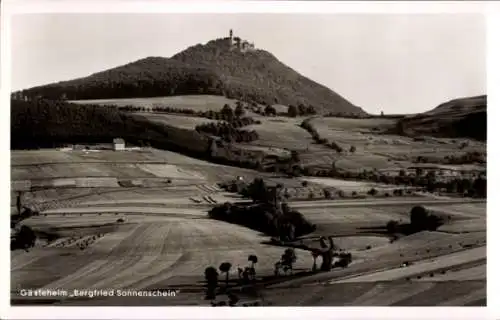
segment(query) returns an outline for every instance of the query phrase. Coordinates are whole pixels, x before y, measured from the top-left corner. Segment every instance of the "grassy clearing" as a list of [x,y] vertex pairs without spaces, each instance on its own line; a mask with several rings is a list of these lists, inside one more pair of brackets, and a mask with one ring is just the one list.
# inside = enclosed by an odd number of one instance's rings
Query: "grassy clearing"
[[314,125],[320,125],[327,126],[329,129],[336,130],[342,129],[346,130],[359,131],[366,129],[370,131],[376,128],[380,129],[389,128],[395,125],[397,121],[396,119],[373,118],[369,119],[356,119],[336,117],[326,117],[324,118],[318,118],[312,121]]
[[486,280],[487,270],[486,263],[467,268],[461,268],[458,270],[451,270],[445,273],[437,273],[432,275],[434,276],[427,275],[416,281],[457,281],[480,280]]
[[249,130],[256,130],[259,135],[259,139],[251,144],[254,145],[287,149],[297,149],[302,150],[309,147],[313,148],[316,146],[312,146],[313,141],[309,133],[299,126],[303,119],[299,118],[273,117],[274,118],[264,117],[256,117],[256,119],[261,121],[261,124],[256,125],[252,125],[245,127]]
[[156,122],[185,129],[189,129],[194,130],[197,125],[208,123],[216,123],[219,121],[205,118],[197,117],[192,117],[184,115],[163,114],[157,113],[139,113],[152,122]]
[[375,188],[381,191],[390,190],[398,187],[394,186],[358,181],[351,181],[343,180],[332,178],[321,178],[309,177],[305,177],[300,179],[306,181],[316,184],[321,185],[328,188],[332,188],[346,192],[350,192],[355,191],[359,193],[367,193],[370,189]]
[[[258,271],[269,270],[284,249],[271,247],[259,244],[263,239],[257,233],[242,227],[210,220],[170,219],[151,223],[143,222],[129,231],[107,236],[96,242],[89,251],[84,250],[79,254],[86,258],[87,262],[76,270],[58,268],[60,273],[57,279],[49,277],[48,271],[68,261],[64,257],[54,260],[49,268],[40,252],[34,249],[33,254],[36,260],[24,267],[13,261],[13,268],[20,268],[13,272],[14,285],[29,285],[43,277],[48,281],[39,286],[43,287],[77,288],[82,287],[107,288],[115,286],[139,288],[147,287],[174,277],[183,276],[196,276],[201,280],[204,268],[209,265],[218,266],[221,262],[230,261],[235,267],[248,265],[247,256],[253,253],[259,257]],[[311,259],[309,254],[298,251],[299,260],[298,266],[310,267]],[[23,270],[31,270],[37,268],[37,274],[28,275]]]
[[[287,306],[291,305],[304,306],[393,306],[433,306],[452,301],[458,297],[481,290],[482,294],[472,297],[468,302],[476,302],[478,306],[486,306],[485,302],[479,303],[480,299],[486,300],[486,281],[467,281],[465,282],[388,282],[342,283],[327,285],[316,285],[313,289],[309,286],[299,287],[293,289],[283,288],[268,290],[267,295],[274,306]],[[457,303],[453,306],[461,306],[465,303]]]
[[368,275],[364,275],[343,280],[338,281],[341,282],[367,282],[390,281],[396,280],[415,275],[427,272],[431,272],[437,269],[448,268],[456,265],[470,262],[485,258],[486,256],[486,251],[484,246],[469,250],[442,256],[433,260],[418,263],[404,268],[400,268],[377,272]]
[[[338,225],[345,224],[354,224],[360,226],[364,224],[368,226],[379,224],[383,226],[390,220],[397,220],[406,218],[409,214],[404,205],[402,208],[398,207],[382,207],[372,208],[368,207],[350,208],[300,208],[299,210],[304,214],[306,218],[311,220],[311,222],[320,225],[334,224]],[[336,231],[332,230],[333,234]]]
[[210,110],[219,111],[226,103],[233,107],[235,106],[236,100],[226,98],[222,96],[206,95],[188,95],[186,96],[154,97],[150,98],[111,99],[93,100],[84,100],[72,101],[73,103],[82,104],[91,104],[120,106],[129,106],[129,105],[148,108],[157,107],[170,107],[182,109],[192,109],[198,111],[206,111]]

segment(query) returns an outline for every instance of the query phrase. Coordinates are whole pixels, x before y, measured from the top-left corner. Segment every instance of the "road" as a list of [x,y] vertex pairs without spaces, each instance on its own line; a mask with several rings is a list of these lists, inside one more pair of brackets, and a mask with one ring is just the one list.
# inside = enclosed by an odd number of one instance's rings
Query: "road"
[[480,199],[434,199],[415,197],[408,199],[369,199],[347,200],[329,200],[307,201],[303,201],[289,202],[290,206],[296,209],[307,208],[337,207],[343,207],[388,206],[415,205],[446,205],[457,204],[480,203],[486,203],[486,200]]
[[[335,207],[339,208],[346,207],[362,207],[415,205],[431,205],[435,206],[440,205],[463,204],[474,203],[486,203],[486,200],[458,199],[448,199],[444,200],[440,199],[410,198],[412,199],[370,199],[348,200],[332,200],[302,201],[290,202],[290,206],[296,209],[319,208],[324,208]],[[114,202],[117,206],[113,207],[104,206],[98,207],[84,207],[60,208],[43,211],[43,213],[53,214],[64,213],[88,213],[105,212],[109,213],[114,212],[155,213],[169,213],[173,210],[182,210],[182,212],[191,210],[199,212],[212,207],[208,204],[177,204],[172,202],[172,200],[159,203],[162,201],[151,201],[157,204],[162,204],[162,207],[153,208],[149,207],[147,202],[141,203],[134,203],[129,199],[122,202],[118,200]],[[113,201],[107,201],[107,205],[113,203]]]

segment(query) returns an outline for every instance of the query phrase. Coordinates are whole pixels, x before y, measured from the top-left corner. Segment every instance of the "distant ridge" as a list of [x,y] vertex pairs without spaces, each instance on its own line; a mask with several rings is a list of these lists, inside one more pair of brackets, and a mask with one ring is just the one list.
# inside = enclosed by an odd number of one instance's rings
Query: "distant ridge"
[[234,40],[229,37],[210,41],[204,45],[198,44],[176,54],[170,58],[158,57],[149,57],[111,69],[96,73],[86,77],[40,86],[14,93],[14,95],[24,96],[32,98],[41,97],[52,99],[84,100],[89,99],[107,99],[197,94],[223,95],[230,98],[263,104],[304,105],[313,105],[319,113],[333,113],[357,115],[367,115],[364,110],[352,104],[334,91],[303,76],[281,62],[269,52],[251,47],[247,50],[234,49]]
[[429,111],[402,119],[398,123],[398,132],[409,135],[427,135],[439,137],[463,137],[472,138],[477,140],[486,141],[487,123],[487,95],[481,95],[479,96],[469,97],[454,99],[444,103]]

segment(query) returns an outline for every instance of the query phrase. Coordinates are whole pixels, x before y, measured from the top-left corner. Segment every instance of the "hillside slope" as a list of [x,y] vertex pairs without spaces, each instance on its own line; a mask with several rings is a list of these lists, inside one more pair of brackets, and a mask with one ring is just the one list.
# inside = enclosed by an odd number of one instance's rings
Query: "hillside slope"
[[398,123],[398,133],[412,136],[419,135],[427,135],[439,137],[448,137],[452,138],[465,137],[483,141],[486,141],[487,115],[487,95],[481,95],[483,96],[469,97],[451,100],[438,106],[430,111],[402,119]]
[[320,112],[329,112],[360,115],[367,114],[360,108],[355,106],[335,92],[301,75],[281,62],[269,52],[258,50],[244,53],[236,50],[230,50],[229,39],[217,39],[202,45],[192,46],[170,58],[150,57],[82,78],[32,88],[14,94],[20,94],[30,97],[40,96],[51,99],[57,99],[64,97],[70,100],[122,98],[199,94],[224,95],[228,97],[261,104],[312,105]]
[[117,108],[97,105],[80,105],[59,101],[39,99],[30,101],[11,100],[11,150],[61,147],[70,144],[88,144],[111,143],[115,137],[121,137],[130,145],[143,146],[172,151],[195,158],[216,163],[254,169],[259,166],[259,161],[266,161],[266,155],[260,151],[235,149],[229,144],[193,130],[176,127],[160,122],[152,121],[141,115],[121,112]]

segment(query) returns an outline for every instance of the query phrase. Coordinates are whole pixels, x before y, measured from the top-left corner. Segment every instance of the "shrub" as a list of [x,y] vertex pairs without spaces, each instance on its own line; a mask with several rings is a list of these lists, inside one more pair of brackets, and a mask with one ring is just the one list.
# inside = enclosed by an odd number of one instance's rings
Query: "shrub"
[[443,224],[443,219],[433,214],[429,214],[425,208],[421,206],[416,206],[411,209],[410,216],[411,226],[414,231],[428,230],[432,231],[437,229],[439,226]]
[[332,198],[331,197],[331,193],[330,190],[326,189],[323,189],[323,193],[325,198],[328,199]]
[[386,228],[388,233],[392,233],[391,234],[396,232],[398,228],[399,224],[398,222],[394,220],[391,220],[387,223]]
[[220,220],[245,226],[250,228],[267,234],[271,236],[278,236],[284,240],[293,240],[298,236],[304,235],[314,231],[316,229],[300,212],[293,210],[283,210],[280,212],[270,203],[263,202],[256,205],[233,205],[229,203],[214,207],[209,213],[209,218]]
[[427,223],[428,216],[428,212],[427,211],[424,207],[420,206],[416,206],[411,209],[410,216],[411,225],[412,225],[420,229],[424,229]]

